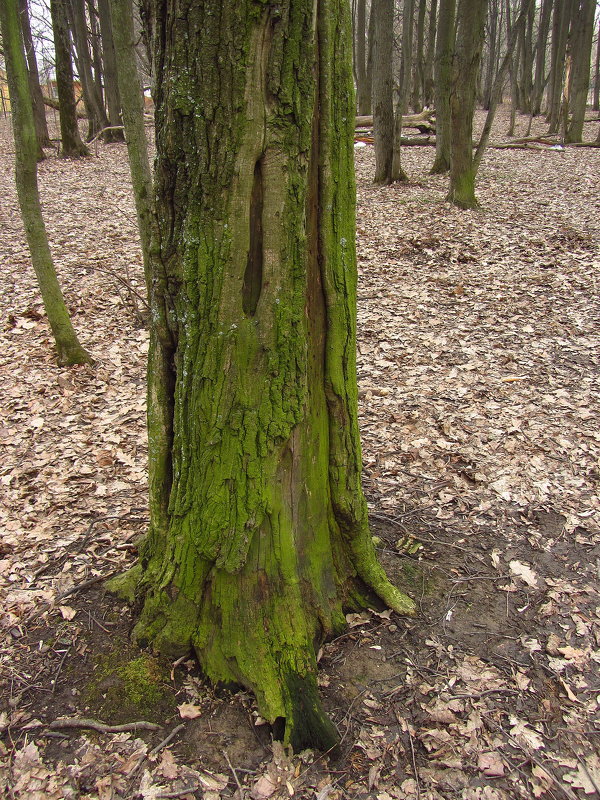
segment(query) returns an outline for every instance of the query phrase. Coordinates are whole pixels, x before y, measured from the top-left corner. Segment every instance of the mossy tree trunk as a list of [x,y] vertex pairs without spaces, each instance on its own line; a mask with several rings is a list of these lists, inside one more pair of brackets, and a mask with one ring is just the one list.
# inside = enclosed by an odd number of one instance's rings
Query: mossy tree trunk
[[389,583],[373,550],[362,489],[355,364],[355,287],[353,136],[355,110],[352,86],[350,17],[347,0],[245,0],[147,1],[146,12],[152,31],[155,85],[157,152],[155,176],[160,246],[153,274],[149,399],[150,489],[151,526],[136,577],[144,605],[134,636],[176,656],[193,648],[210,679],[240,684],[254,691],[264,718],[285,723],[285,739],[298,749],[308,745],[327,749],[336,743],[336,731],[321,709],[316,683],[316,651],[323,638],[345,628],[344,608],[362,606],[375,596],[400,612],[413,612],[413,603]]
[[50,6],[55,54],[56,80],[59,103],[59,116],[61,136],[61,156],[68,158],[75,158],[87,156],[89,152],[79,133],[74,88],[73,69],[70,48],[70,39],[67,10],[67,0],[50,0]]
[[59,364],[67,365],[87,363],[91,361],[90,357],[80,344],[71,323],[54,268],[42,215],[37,182],[37,160],[38,146],[19,19],[18,0],[3,0],[0,4],[0,27],[10,95],[16,156],[16,185],[21,212],[32,262],[38,281],[46,313],[55,340]]
[[[108,119],[110,126],[118,128],[121,124],[121,103],[117,75],[115,48],[109,0],[98,0],[98,15],[102,45],[103,71],[106,101],[108,109]],[[116,129],[110,132],[112,141],[124,141],[124,135],[122,130]]]
[[451,139],[450,160],[450,185],[447,200],[460,208],[474,208],[478,205],[475,195],[475,177],[476,171],[473,156],[473,145],[472,134],[476,95],[476,85],[483,40],[487,0],[459,0],[457,10],[457,28],[452,83],[450,95]]
[[450,168],[450,153],[451,131],[450,98],[452,83],[452,63],[455,41],[455,28],[456,0],[440,0],[439,6],[434,68],[435,80],[434,92],[436,115],[436,152],[434,162],[431,170],[431,174],[442,174],[448,172]]

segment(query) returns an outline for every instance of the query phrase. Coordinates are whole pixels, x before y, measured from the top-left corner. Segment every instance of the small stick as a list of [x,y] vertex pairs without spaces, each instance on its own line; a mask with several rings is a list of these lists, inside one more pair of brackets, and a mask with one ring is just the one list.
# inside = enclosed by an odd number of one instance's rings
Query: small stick
[[62,657],[60,662],[56,673],[54,677],[53,686],[51,693],[53,696],[57,690],[58,679],[67,656],[70,652],[71,646],[69,645],[65,651]]
[[141,721],[117,725],[109,725],[96,720],[83,718],[63,718],[52,721],[48,727],[53,730],[59,729],[72,728],[92,729],[102,733],[116,733],[128,731],[147,730],[159,730],[162,726],[146,721]]
[[59,602],[68,596],[87,588],[99,582],[106,580],[114,575],[119,571],[114,570],[104,575],[97,576],[74,586],[58,595],[55,599],[55,602]]
[[418,769],[417,768],[412,735],[409,728],[407,723],[407,733],[408,733],[411,751],[411,756],[416,786],[416,800],[420,800],[421,795]]
[[174,728],[164,740],[163,740],[147,754],[149,758],[154,756],[158,754],[158,752],[169,744],[181,730],[185,728],[185,724],[182,723]]
[[223,751],[223,752],[229,767],[232,773],[240,793],[240,799],[242,800],[244,796],[243,789],[237,775],[236,771],[233,766],[226,750]]
[[197,791],[200,787],[200,785],[193,785],[181,790],[165,793],[156,794],[155,797],[160,798],[178,798],[188,794],[192,794]]

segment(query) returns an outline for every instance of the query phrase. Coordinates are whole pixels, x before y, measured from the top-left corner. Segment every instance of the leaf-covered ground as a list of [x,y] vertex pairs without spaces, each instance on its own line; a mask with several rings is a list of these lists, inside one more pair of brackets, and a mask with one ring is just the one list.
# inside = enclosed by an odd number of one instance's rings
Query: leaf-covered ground
[[[290,758],[270,737],[249,696],[216,691],[205,685],[191,660],[172,665],[128,645],[130,611],[103,594],[100,579],[132,562],[147,521],[145,490],[144,381],[147,336],[143,326],[142,279],[124,146],[97,145],[91,158],[76,164],[50,155],[38,170],[45,217],[56,263],[80,337],[97,361],[93,368],[58,369],[53,363],[48,329],[31,270],[14,192],[12,139],[8,119],[0,119],[0,168],[4,190],[0,214],[0,373],[2,381],[0,488],[0,793],[12,798],[128,798],[249,796],[254,800],[270,797],[493,800],[600,797],[600,499],[599,351],[600,337],[600,151],[586,148],[487,151],[477,188],[482,210],[464,213],[445,204],[446,178],[428,176],[433,148],[404,148],[409,185],[374,188],[372,147],[357,148],[359,285],[359,384],[366,487],[381,555],[392,577],[409,587],[419,604],[419,616],[409,621],[384,612],[350,617],[348,634],[322,647],[320,681],[325,703],[343,738],[337,762],[308,753]],[[103,732],[59,726],[62,718],[92,718],[111,725],[150,720],[160,729]],[[502,139],[508,121],[500,114],[495,139]],[[596,138],[598,121],[586,124],[586,139]]]

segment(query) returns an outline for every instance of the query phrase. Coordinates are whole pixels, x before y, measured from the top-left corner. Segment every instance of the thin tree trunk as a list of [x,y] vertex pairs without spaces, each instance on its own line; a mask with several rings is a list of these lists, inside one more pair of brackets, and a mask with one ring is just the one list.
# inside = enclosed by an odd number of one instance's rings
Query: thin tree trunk
[[569,99],[569,105],[570,117],[566,132],[565,143],[581,142],[582,138],[590,79],[591,55],[594,28],[595,0],[578,0],[575,6],[573,17],[573,27],[570,46],[572,66]]
[[450,98],[451,122],[451,146],[450,185],[447,200],[460,208],[474,208],[478,205],[475,195],[475,173],[473,159],[473,145],[472,134],[476,95],[476,84],[484,35],[484,29],[487,0],[458,0],[457,19],[456,48],[453,69],[453,80]]
[[11,102],[13,131],[15,140],[16,162],[15,177],[20,208],[32,262],[37,278],[45,309],[56,344],[58,363],[64,365],[89,363],[92,359],[80,344],[72,325],[57,278],[51,255],[41,209],[37,179],[37,159],[38,145],[29,87],[25,54],[23,50],[19,17],[18,0],[4,0],[0,5],[0,24]]
[[33,108],[37,139],[40,147],[41,157],[44,157],[41,148],[51,145],[47,124],[44,101],[41,89],[30,22],[28,0],[19,0],[20,19],[27,61],[30,90]]
[[402,42],[401,64],[398,93],[398,98],[394,118],[394,136],[392,170],[392,181],[408,182],[408,177],[402,167],[401,162],[402,120],[408,109],[408,99],[410,94],[411,68],[413,45],[413,32],[414,0],[404,0],[403,9]]
[[[182,655],[193,648],[206,675],[213,681],[240,684],[255,692],[260,713],[294,749],[335,747],[338,736],[318,697],[316,654],[323,637],[345,629],[344,605],[361,608],[373,594],[400,611],[412,612],[415,605],[390,584],[375,557],[362,490],[357,414],[355,352],[356,280],[353,155],[354,92],[352,86],[351,30],[347,0],[293,0],[285,15],[268,6],[239,4],[238,0],[206,0],[203,14],[182,16],[177,1],[150,3],[156,70],[156,188],[161,270],[169,284],[162,300],[170,309],[172,388],[150,369],[149,392],[172,392],[172,460],[156,478],[168,500],[165,525],[155,518],[138,569],[120,580],[122,590],[137,584],[143,610],[133,636],[167,653]],[[149,466],[156,473],[155,443],[164,433],[149,427]],[[181,94],[171,89],[183,82],[191,64],[195,79]]]
[[[103,58],[105,91],[105,95],[108,109],[109,124],[112,127],[121,125],[121,104],[117,74],[117,70],[114,41],[111,20],[110,0],[98,0],[98,9]],[[113,130],[110,137],[110,141],[124,141],[123,130]]]
[[66,0],[50,0],[50,5],[54,43],[56,67],[56,81],[59,104],[59,115],[61,135],[61,156],[69,158],[75,158],[89,155],[89,151],[83,142],[79,133],[75,98],[74,93],[74,82],[72,65]]
[[540,14],[536,50],[535,74],[532,95],[532,113],[535,117],[540,114],[541,110],[545,81],[546,55],[547,43],[554,0],[543,0]]
[[434,163],[431,170],[431,174],[442,174],[449,171],[450,167],[451,122],[450,111],[450,96],[452,85],[452,65],[455,43],[455,26],[456,0],[439,0],[439,15],[436,42],[435,71],[436,142],[436,153]]
[[372,81],[373,101],[373,118],[375,165],[374,183],[383,185],[391,183],[394,140],[393,81],[393,36],[394,0],[373,0],[371,14],[374,21],[373,54],[373,77]]
[[437,24],[437,0],[431,0],[429,16],[429,20],[427,46],[425,59],[424,82],[424,103],[426,107],[432,107],[434,102],[434,79],[433,81],[436,32]]

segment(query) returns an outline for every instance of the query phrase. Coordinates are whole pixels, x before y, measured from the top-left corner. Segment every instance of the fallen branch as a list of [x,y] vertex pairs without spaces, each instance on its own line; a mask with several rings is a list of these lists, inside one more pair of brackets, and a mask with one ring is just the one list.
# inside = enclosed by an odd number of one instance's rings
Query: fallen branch
[[69,728],[88,729],[94,730],[101,733],[116,733],[143,730],[158,730],[162,727],[157,724],[145,721],[140,721],[118,725],[109,725],[96,720],[83,718],[63,718],[52,721],[48,727],[52,730],[60,730]]
[[181,730],[185,728],[185,724],[182,723],[178,725],[170,732],[168,736],[164,739],[155,747],[148,753],[148,757],[152,757],[156,755],[165,747],[170,743]]
[[[430,123],[435,116],[435,110],[429,109],[418,114],[406,115],[402,116],[402,127],[417,127],[421,124],[426,123]],[[373,127],[373,115],[366,115],[364,116],[357,116],[355,119],[355,127]]]

